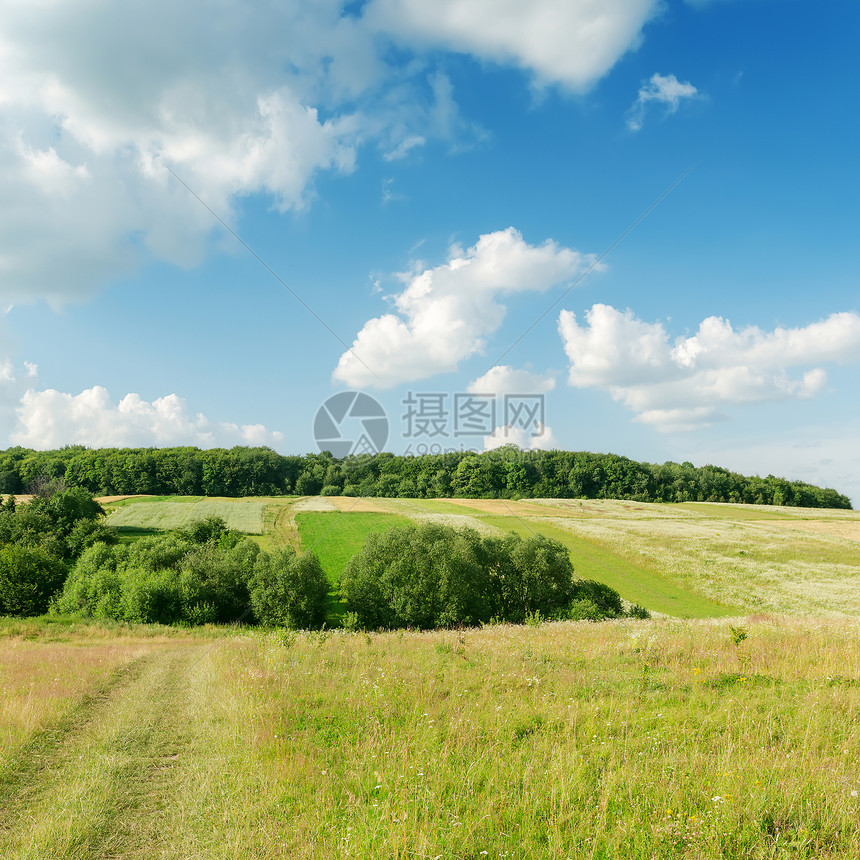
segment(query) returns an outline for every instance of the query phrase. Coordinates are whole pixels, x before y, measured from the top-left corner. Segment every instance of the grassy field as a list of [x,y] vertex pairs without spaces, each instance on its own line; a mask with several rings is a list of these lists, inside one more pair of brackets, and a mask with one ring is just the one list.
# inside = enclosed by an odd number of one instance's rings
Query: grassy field
[[599,580],[617,589],[626,600],[672,617],[715,617],[748,612],[860,615],[860,512],[701,503],[668,505],[602,500],[436,500],[332,498],[310,499],[153,499],[144,497],[109,503],[110,523],[121,525],[127,533],[175,527],[214,513],[224,517],[232,527],[255,535],[265,548],[288,544],[297,549],[313,547],[333,583],[368,531],[403,522],[433,520],[490,532],[544,533],[568,546],[578,576]]
[[617,552],[613,552],[566,529],[546,521],[525,520],[515,517],[486,516],[484,520],[504,531],[513,531],[526,538],[538,533],[559,541],[569,550],[578,577],[600,581],[614,588],[629,602],[645,606],[651,611],[682,618],[705,618],[732,615],[738,611],[678,586],[655,571],[632,562]]
[[264,513],[270,501],[263,499],[224,499],[197,497],[143,497],[127,499],[105,506],[109,513],[106,523],[121,530],[125,529],[150,532],[186,527],[195,521],[212,516],[223,517],[229,528],[248,534],[259,535],[263,533]]
[[762,616],[745,622],[664,620],[550,624],[536,628],[504,626],[458,632],[370,634],[279,634],[88,627],[32,622],[0,622],[0,678],[5,704],[0,716],[0,853],[5,858],[397,858],[676,858],[774,860],[860,857],[860,622]]
[[397,525],[409,524],[408,520],[395,514],[357,512],[348,514],[337,512],[316,512],[309,511],[295,514],[303,550],[316,553],[322,567],[333,586],[339,583],[341,574],[348,560],[360,551],[368,534],[372,532],[380,532]]

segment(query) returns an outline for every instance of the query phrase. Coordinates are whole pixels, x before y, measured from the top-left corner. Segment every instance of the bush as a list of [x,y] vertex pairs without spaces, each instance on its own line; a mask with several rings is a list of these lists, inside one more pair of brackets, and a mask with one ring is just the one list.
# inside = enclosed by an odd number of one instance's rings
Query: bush
[[203,544],[211,542],[217,542],[225,535],[229,533],[225,520],[221,517],[213,515],[204,519],[196,521],[184,529],[177,529],[176,534],[182,539],[197,544]]
[[55,602],[54,610],[61,614],[78,614],[86,616],[118,619],[122,619],[121,600],[121,586],[116,567],[125,559],[127,552],[126,547],[116,547],[101,543],[95,543],[84,551],[66,579],[63,590]]
[[350,560],[341,578],[341,591],[349,610],[357,614],[360,625],[368,629],[399,627],[414,627],[422,629],[453,626],[459,623],[475,624],[489,619],[492,614],[484,599],[486,571],[481,564],[477,550],[480,545],[480,536],[475,532],[428,523],[418,527],[394,528],[382,533],[371,533],[359,554]]
[[142,569],[152,570],[175,569],[185,557],[195,546],[182,531],[171,534],[157,535],[141,538],[128,547],[128,565]]
[[395,528],[380,534],[370,534],[360,553],[350,560],[341,578],[341,591],[353,624],[367,629],[402,627],[429,628],[479,624],[494,620],[523,623],[529,619],[614,617],[622,613],[621,597],[608,586],[589,581],[576,581],[567,550],[559,542],[540,536],[524,540],[514,534],[501,538],[483,538],[476,532],[430,523],[419,527]]
[[486,538],[483,542],[484,563],[490,571],[490,589],[488,598],[492,603],[492,615],[514,623],[523,623],[528,615],[538,613],[545,618],[554,617],[569,604],[574,595],[573,584],[574,570],[567,550],[558,542],[540,535],[524,540],[513,533],[503,538]]
[[196,547],[184,556],[179,563],[179,578],[185,620],[192,624],[201,623],[195,619],[205,617],[207,622],[234,622],[242,620],[249,613],[250,597],[250,587],[259,550],[258,544],[249,539],[245,539],[226,551],[221,547],[221,542]]
[[27,547],[16,545],[0,547],[0,614],[22,617],[45,614],[54,595],[62,586],[67,572],[61,561],[39,547]]
[[618,592],[607,585],[591,580],[579,580],[574,583],[573,598],[580,600],[587,600],[595,605],[604,617],[616,618],[624,615],[622,600]]
[[599,607],[589,599],[574,599],[564,611],[561,616],[564,620],[577,621],[599,621],[606,617],[601,611]]
[[260,552],[257,557],[250,589],[250,602],[257,620],[265,626],[281,626],[293,629],[313,629],[322,627],[325,621],[329,584],[316,556],[311,552],[298,556],[290,547],[271,554]]
[[135,568],[124,568],[120,575],[122,590],[122,610],[123,620],[141,623],[149,623],[174,624],[183,620],[183,603],[180,585],[173,571],[165,570],[150,570]]
[[626,615],[632,618],[642,619],[643,620],[651,618],[651,614],[647,609],[642,606],[637,604],[632,604]]

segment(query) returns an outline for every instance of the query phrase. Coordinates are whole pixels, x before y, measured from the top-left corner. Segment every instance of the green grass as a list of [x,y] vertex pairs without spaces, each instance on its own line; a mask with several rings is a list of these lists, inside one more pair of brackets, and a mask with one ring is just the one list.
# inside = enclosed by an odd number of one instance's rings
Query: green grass
[[[860,516],[859,512],[690,503],[670,505],[598,500],[557,500],[548,505],[496,503],[498,513],[486,513],[463,500],[373,499],[389,513],[294,511],[294,499],[185,499],[145,497],[111,504],[111,523],[120,526],[123,541],[185,523],[213,512],[224,517],[232,527],[247,532],[257,529],[257,539],[266,550],[287,544],[315,549],[331,582],[336,583],[347,560],[359,550],[368,531],[410,522],[409,517],[445,519],[450,515],[525,535],[538,531],[563,542],[579,575],[601,581],[618,590],[624,598],[654,611],[678,617],[715,617],[738,611],[842,613],[860,615],[860,591],[857,587],[857,573],[860,568]],[[332,597],[335,616],[341,611]]]
[[539,533],[558,541],[570,551],[577,577],[599,581],[615,589],[624,599],[653,611],[681,618],[707,618],[734,615],[738,610],[720,604],[678,586],[658,573],[633,563],[620,555],[607,550],[592,541],[576,536],[565,530],[535,518],[525,520],[513,517],[483,516],[484,521],[505,531],[513,531],[525,538]]
[[[860,659],[858,622],[774,617],[743,623],[747,638],[735,646],[729,625],[718,621],[632,621],[491,627],[455,632],[370,634],[243,634],[196,640],[183,633],[113,639],[82,634],[72,644],[0,638],[0,674],[6,694],[0,716],[0,853],[5,858],[221,858],[265,860],[548,858],[736,860],[838,860],[860,856],[860,774]],[[56,667],[72,661],[76,672],[58,672]]]
[[212,516],[223,517],[229,528],[248,534],[262,534],[264,513],[268,501],[257,499],[212,499],[191,497],[175,498],[156,500],[146,498],[139,500],[125,500],[116,507],[112,506],[107,519],[108,525],[123,528],[151,530],[166,530],[185,527],[196,521]]
[[360,551],[368,533],[384,531],[394,526],[411,525],[408,520],[398,515],[378,513],[349,513],[332,511],[328,512],[303,512],[296,515],[303,551],[314,551],[332,586],[337,586],[342,572],[349,559]]

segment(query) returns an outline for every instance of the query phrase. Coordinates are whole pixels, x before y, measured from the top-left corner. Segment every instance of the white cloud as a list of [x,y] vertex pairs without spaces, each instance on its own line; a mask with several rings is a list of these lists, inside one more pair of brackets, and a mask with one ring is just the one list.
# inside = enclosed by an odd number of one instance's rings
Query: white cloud
[[648,105],[654,103],[665,106],[666,114],[673,114],[678,110],[682,101],[701,97],[696,87],[689,83],[682,83],[672,74],[665,76],[655,73],[651,78],[648,84],[640,88],[637,99],[628,111],[627,118],[627,126],[632,131],[639,131],[643,124]]
[[471,54],[480,58],[506,64],[513,63],[533,73],[540,84],[558,83],[574,90],[585,90],[606,74],[626,52],[639,46],[643,26],[660,8],[659,0],[532,0],[526,4],[518,0],[439,0],[429,3],[424,0],[372,0],[364,15],[373,25],[410,45],[423,45]]
[[150,256],[188,267],[202,260],[217,222],[162,166],[167,163],[222,219],[231,220],[236,197],[261,192],[271,196],[280,210],[305,206],[313,176],[320,170],[350,171],[363,128],[357,111],[339,108],[339,101],[373,86],[382,69],[365,29],[340,16],[340,2],[320,0],[309,13],[299,2],[257,8],[205,0],[179,5],[159,0],[140,6],[97,0],[83,4],[55,0],[45,5],[0,1],[0,79],[16,83],[0,95],[0,257],[2,301],[16,303],[45,299],[55,305],[92,295],[110,279],[129,271]]
[[[558,325],[571,366],[568,381],[574,387],[603,389],[637,413],[637,419],[664,431],[692,429],[726,419],[719,409],[724,405],[815,397],[826,385],[827,376],[820,363],[860,361],[860,315],[852,312],[837,313],[804,327],[766,332],[754,326],[735,331],[729,321],[714,316],[703,320],[694,336],[677,338],[672,344],[662,323],[643,323],[629,310],[622,312],[610,306],[596,303],[586,314],[586,325],[579,325],[573,312],[561,311]],[[801,368],[794,376],[788,371]]]
[[561,448],[558,442],[549,426],[538,424],[536,433],[531,435],[524,428],[511,425],[495,428],[492,434],[484,437],[484,450],[489,451],[503,446],[512,444],[523,450],[553,450]]
[[432,139],[456,149],[481,139],[485,133],[461,115],[449,79],[426,58],[391,59],[389,36],[408,51],[442,47],[521,66],[541,79],[581,89],[597,81],[639,38],[643,24],[659,5],[657,0],[540,0],[531,3],[448,0],[432,4],[410,0],[371,0],[358,14],[345,14],[341,0],[247,4],[209,0],[123,4],[109,0],[22,2],[0,0],[0,283],[0,302],[7,304],[47,300],[54,305],[84,299],[153,258],[188,267],[200,263],[222,232],[212,217],[164,168],[167,164],[222,218],[231,224],[244,195],[267,194],[279,209],[301,209],[313,199],[314,178],[321,172],[347,173],[355,168],[362,144],[376,144],[388,160],[406,157]]
[[18,430],[12,434],[12,443],[41,450],[69,444],[82,444],[93,447],[133,447],[187,445],[206,447],[242,445],[275,445],[283,438],[281,433],[266,430],[262,425],[239,425],[223,422],[212,422],[203,415],[191,413],[184,399],[173,394],[147,402],[135,393],[128,394],[117,403],[113,403],[106,388],[95,386],[76,395],[61,392],[51,389],[43,391],[29,390],[22,396],[18,410]]
[[421,64],[396,68],[386,61],[377,30],[362,19],[343,14],[340,0],[248,5],[197,0],[179,5],[160,0],[141,5],[95,0],[83,4],[60,0],[39,4],[0,0],[0,239],[0,301],[6,304],[45,300],[57,305],[91,296],[112,279],[129,272],[152,257],[186,267],[200,263],[220,229],[210,213],[164,168],[168,166],[228,224],[243,196],[260,193],[271,197],[279,210],[303,208],[313,197],[313,178],[321,171],[347,173],[354,169],[361,144],[373,140],[392,158],[402,157],[428,139],[474,138],[479,132],[460,117],[449,79]]
[[544,376],[522,369],[515,369],[508,365],[495,366],[482,376],[470,383],[467,388],[468,393],[493,394],[499,397],[512,394],[542,394],[555,389],[555,379],[551,376]]
[[4,432],[15,423],[16,412],[21,398],[25,391],[33,385],[38,372],[37,365],[29,362],[24,362],[23,373],[10,358],[0,359],[0,432]]
[[487,336],[500,327],[506,308],[496,300],[503,294],[525,291],[542,291],[569,280],[593,264],[593,257],[562,247],[549,239],[540,246],[529,245],[513,227],[481,236],[476,244],[467,250],[452,248],[447,264],[403,277],[409,284],[394,300],[396,311],[368,321],[357,335],[352,349],[341,356],[333,377],[351,387],[388,387],[456,369],[459,362],[483,350]]

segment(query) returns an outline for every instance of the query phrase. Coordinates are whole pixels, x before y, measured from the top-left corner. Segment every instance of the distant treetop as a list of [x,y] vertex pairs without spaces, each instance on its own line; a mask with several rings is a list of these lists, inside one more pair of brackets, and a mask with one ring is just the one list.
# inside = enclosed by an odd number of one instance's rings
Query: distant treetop
[[699,501],[851,509],[850,499],[835,490],[777,477],[745,476],[714,465],[695,467],[689,463],[646,464],[613,454],[561,451],[524,451],[508,446],[481,454],[468,451],[410,456],[383,453],[336,459],[328,453],[285,456],[265,447],[202,450],[194,447],[89,449],[78,445],[51,451],[36,451],[19,447],[0,452],[0,493],[13,494],[36,491],[50,483],[62,482],[68,488],[80,487],[95,495],[139,494],[224,496],[307,495],[333,495],[423,498],[446,497],[481,498],[594,498],[657,502]]

